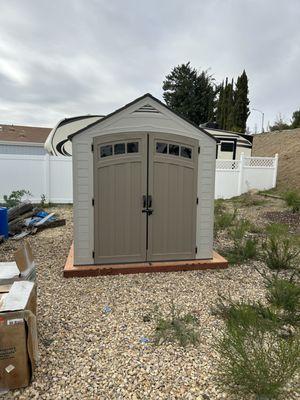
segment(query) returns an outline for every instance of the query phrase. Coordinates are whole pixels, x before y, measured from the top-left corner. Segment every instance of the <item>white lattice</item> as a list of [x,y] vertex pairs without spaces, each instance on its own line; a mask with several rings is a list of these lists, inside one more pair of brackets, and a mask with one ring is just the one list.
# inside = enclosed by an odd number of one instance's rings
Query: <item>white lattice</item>
[[239,161],[237,160],[216,160],[216,169],[223,170],[237,170],[239,167]]
[[244,162],[244,166],[249,167],[255,167],[274,168],[275,166],[275,158],[261,157],[245,157]]

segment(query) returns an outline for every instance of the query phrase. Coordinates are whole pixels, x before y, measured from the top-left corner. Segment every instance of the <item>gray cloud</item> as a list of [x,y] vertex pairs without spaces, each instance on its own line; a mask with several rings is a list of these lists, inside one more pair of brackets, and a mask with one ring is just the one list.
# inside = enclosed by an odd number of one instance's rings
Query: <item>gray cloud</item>
[[[263,110],[271,123],[280,111],[288,120],[293,110],[300,107],[299,91],[300,81],[299,67],[300,55],[300,1],[258,0],[196,0],[186,1],[172,0],[146,2],[134,0],[121,1],[81,0],[55,0],[51,1],[29,0],[12,0],[1,3],[0,24],[0,122],[52,126],[60,119],[67,116],[90,113],[108,113],[148,91],[161,99],[162,93],[161,86],[164,78],[173,66],[190,60],[194,67],[211,70],[218,82],[225,77],[237,77],[245,68],[249,77],[251,106]],[[254,111],[249,118],[249,126],[260,125],[260,115]]]

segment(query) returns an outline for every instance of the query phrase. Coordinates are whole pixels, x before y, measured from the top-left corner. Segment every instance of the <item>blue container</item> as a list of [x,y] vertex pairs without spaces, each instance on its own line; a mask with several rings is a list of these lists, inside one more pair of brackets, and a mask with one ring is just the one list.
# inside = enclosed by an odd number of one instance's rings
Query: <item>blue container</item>
[[0,236],[5,236],[5,238],[8,238],[8,219],[7,208],[3,207],[0,207]]

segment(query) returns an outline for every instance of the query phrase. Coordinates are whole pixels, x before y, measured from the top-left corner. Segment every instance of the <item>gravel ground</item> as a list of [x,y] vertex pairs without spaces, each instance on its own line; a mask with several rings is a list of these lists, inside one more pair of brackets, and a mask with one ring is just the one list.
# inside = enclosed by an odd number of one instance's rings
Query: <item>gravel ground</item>
[[[251,264],[219,271],[199,271],[65,279],[61,275],[72,239],[72,208],[54,208],[61,215],[67,218],[67,226],[44,231],[27,239],[33,248],[38,270],[38,317],[40,360],[33,383],[28,388],[11,392],[5,395],[5,399],[110,399],[114,400],[143,399],[234,399],[219,388],[216,373],[217,356],[212,345],[223,324],[211,314],[211,306],[215,304],[218,293],[231,294],[234,299],[264,300],[264,290],[262,280]],[[158,306],[162,312],[167,312],[172,298],[183,312],[196,312],[199,318],[200,345],[183,348],[173,344],[155,347],[150,343],[140,344],[141,337],[151,337],[154,327],[153,322],[143,322],[143,316]],[[22,243],[9,241],[0,247],[0,261],[11,260],[15,249]],[[295,400],[300,398],[300,394],[293,391],[286,399]],[[106,314],[102,308],[108,305],[113,310]]]

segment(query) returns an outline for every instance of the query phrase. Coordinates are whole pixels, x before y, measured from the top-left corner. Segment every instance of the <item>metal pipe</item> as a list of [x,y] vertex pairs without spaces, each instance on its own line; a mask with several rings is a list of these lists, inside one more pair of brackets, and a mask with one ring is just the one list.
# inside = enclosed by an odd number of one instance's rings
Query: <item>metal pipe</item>
[[264,112],[258,109],[253,108],[250,110],[256,111],[260,113],[261,113],[262,117],[262,129],[261,127],[262,131],[261,133],[265,132],[264,131]]

